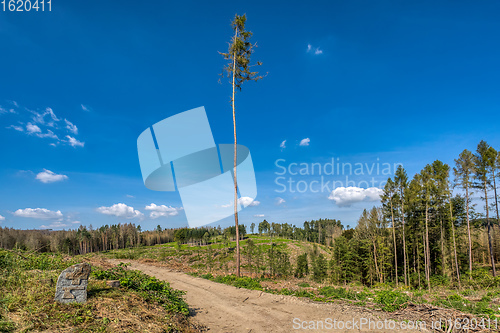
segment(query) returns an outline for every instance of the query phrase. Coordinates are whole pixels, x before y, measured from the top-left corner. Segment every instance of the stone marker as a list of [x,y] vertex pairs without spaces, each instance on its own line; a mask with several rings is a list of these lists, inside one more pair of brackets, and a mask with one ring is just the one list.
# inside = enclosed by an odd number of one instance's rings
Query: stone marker
[[120,286],[120,281],[118,280],[108,280],[107,283],[108,286],[112,288],[119,288]]
[[87,288],[89,275],[92,267],[86,263],[80,263],[67,268],[59,276],[56,287],[55,300],[61,303],[85,303],[87,300]]

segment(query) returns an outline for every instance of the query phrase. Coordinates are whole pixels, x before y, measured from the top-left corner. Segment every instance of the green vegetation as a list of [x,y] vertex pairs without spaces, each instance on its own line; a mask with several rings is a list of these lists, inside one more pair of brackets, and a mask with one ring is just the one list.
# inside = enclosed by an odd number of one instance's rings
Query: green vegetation
[[127,289],[137,291],[147,302],[155,302],[163,306],[168,312],[175,313],[179,313],[185,315],[189,314],[188,306],[182,297],[185,293],[171,288],[168,282],[161,281],[155,278],[135,270],[125,270],[126,265],[120,265],[108,270],[104,270],[96,269],[91,272],[93,276],[100,280],[120,280],[120,285]]
[[[88,301],[84,304],[62,304],[54,301],[55,283],[62,270],[76,263],[87,259],[81,256],[72,258],[51,254],[35,254],[21,251],[11,252],[0,250],[0,332],[56,331],[64,331],[70,328],[76,332],[96,332],[143,331],[149,329],[168,332],[194,332],[198,331],[188,322],[187,304],[182,300],[182,292],[171,289],[167,284],[140,273],[119,267],[111,270],[104,270],[93,265],[93,272],[88,284]],[[119,279],[124,286],[120,288],[109,288],[104,281],[99,279]]]

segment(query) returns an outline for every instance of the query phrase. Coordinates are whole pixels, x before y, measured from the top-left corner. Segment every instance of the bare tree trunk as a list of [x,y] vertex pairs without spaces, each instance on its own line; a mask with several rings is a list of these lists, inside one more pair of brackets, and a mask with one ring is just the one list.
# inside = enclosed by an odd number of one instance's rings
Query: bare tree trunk
[[[236,53],[234,53],[233,58],[233,69],[232,92],[232,110],[233,118],[234,140],[234,166],[233,170],[234,176],[234,210],[236,233],[236,273],[237,277],[240,277],[240,255],[239,238],[238,215],[238,207],[237,178],[237,137],[236,132],[235,109],[235,80],[236,72],[235,74],[236,66]],[[238,29],[236,29],[235,38],[236,40],[238,33]]]
[[496,270],[494,256],[492,241],[491,234],[491,224],[489,218],[489,211],[488,202],[487,187],[485,182],[484,184],[485,201],[486,211],[486,215],[488,239],[489,248],[491,261],[493,276],[494,277],[496,277]]
[[451,195],[450,196],[449,202],[450,210],[450,214],[452,227],[453,243],[454,254],[456,271],[458,284],[459,289],[461,289],[460,273],[459,270],[457,254],[456,246],[455,229],[453,218],[452,206]]
[[[495,171],[493,168],[493,175],[492,173],[493,179],[494,193],[495,207],[496,209],[497,223],[500,223],[500,219],[499,212],[497,196],[496,179]],[[495,242],[495,248],[498,249],[498,242]],[[493,239],[497,240],[498,239],[495,234]],[[495,229],[493,226],[493,230],[495,233]],[[498,255],[497,258],[498,260]]]
[[430,290],[430,257],[429,242],[428,221],[428,205],[426,202],[425,219],[425,227],[426,235],[425,244],[425,248],[426,264],[425,262],[426,270],[426,278],[428,286],[429,292]]
[[404,266],[404,274],[405,286],[408,286],[409,283],[407,273],[407,260],[406,247],[405,232],[405,228],[404,209],[404,205],[403,198],[401,203],[402,211],[402,220],[403,240],[403,246]]
[[397,255],[397,250],[396,243],[395,228],[394,217],[392,201],[392,197],[391,195],[390,201],[391,205],[390,206],[391,210],[392,228],[393,232],[394,252],[395,270],[395,274],[396,286],[398,286],[398,274]]
[[318,243],[321,244],[321,224],[322,223],[318,222]]
[[[415,272],[418,276],[418,283],[419,289],[421,289],[421,285],[420,270],[420,258],[418,246],[418,242],[419,241],[415,240],[415,244],[414,261],[414,268]],[[417,262],[415,265],[415,256],[417,259],[416,258]]]
[[442,262],[441,263],[441,271],[443,276],[447,275],[446,274],[445,269],[445,262],[444,243],[444,239],[443,220],[441,216],[440,221],[440,236],[441,258]]
[[373,244],[374,252],[374,257],[376,272],[380,282],[382,283],[382,279],[381,275],[379,271],[377,259],[376,250],[375,239],[372,240]]
[[466,213],[467,223],[468,241],[469,261],[469,279],[472,279],[472,245],[470,227],[469,207],[469,196],[468,187],[467,185],[465,189],[466,191]]
[[495,172],[493,169],[493,177],[494,193],[494,197],[496,210],[497,222],[497,224],[500,220],[498,205],[497,195],[496,178]]

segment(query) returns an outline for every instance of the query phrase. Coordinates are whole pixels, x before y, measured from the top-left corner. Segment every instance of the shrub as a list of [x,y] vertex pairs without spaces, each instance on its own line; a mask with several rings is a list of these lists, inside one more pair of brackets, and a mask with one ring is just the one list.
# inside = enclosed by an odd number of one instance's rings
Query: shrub
[[383,290],[376,293],[375,302],[382,305],[381,309],[388,312],[393,312],[401,308],[405,308],[409,299],[407,295],[402,293],[398,291],[387,290]]
[[258,280],[248,277],[236,277],[236,275],[228,275],[226,276],[218,276],[213,280],[216,282],[234,286],[240,288],[250,289],[255,290],[263,290],[263,288],[260,284]]

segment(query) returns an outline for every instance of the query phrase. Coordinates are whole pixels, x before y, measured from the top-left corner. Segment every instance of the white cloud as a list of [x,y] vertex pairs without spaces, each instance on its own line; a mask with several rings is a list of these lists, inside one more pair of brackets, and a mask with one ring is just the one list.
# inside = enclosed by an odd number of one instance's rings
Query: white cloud
[[113,205],[109,207],[101,207],[97,208],[97,212],[107,215],[111,215],[115,216],[129,219],[136,218],[142,218],[144,214],[139,211],[134,209],[134,208],[122,203],[118,203]]
[[[29,122],[26,126],[26,131],[28,134],[32,134],[38,136],[36,137],[45,138],[50,138],[58,140],[57,134],[56,136],[53,131],[47,129],[47,133],[42,133],[42,131],[40,127],[36,125]],[[18,126],[16,126],[12,125],[11,127],[16,130],[20,131],[24,131]]]
[[286,140],[282,141],[282,143],[280,144],[280,148],[284,149],[285,147],[286,149]]
[[70,223],[75,224],[79,224],[82,222],[78,221],[73,221]]
[[49,170],[45,169],[41,172],[36,175],[36,179],[42,182],[43,183],[49,183],[61,181],[68,179],[69,178],[65,175],[61,174],[57,174]]
[[151,211],[150,216],[150,218],[155,219],[161,217],[165,217],[178,215],[180,210],[184,209],[183,208],[179,208],[163,205],[159,206],[153,203],[151,203],[151,205],[145,207],[145,209]]
[[48,130],[47,133],[35,133],[35,135],[41,138],[50,138],[58,140],[60,139],[50,130]]
[[127,194],[126,197],[129,198],[135,198],[135,196]]
[[[69,145],[73,147],[84,147],[85,142],[79,140],[74,137],[78,134],[78,127],[67,119],[58,118],[54,112],[49,106],[42,111],[35,111],[25,108],[32,115],[27,119],[22,119],[18,123],[22,125],[12,125],[8,127],[20,132],[25,132],[26,134],[35,136],[41,138],[48,138],[58,141],[54,143],[50,143],[51,146],[56,146],[60,143]],[[0,106],[0,114],[8,111]],[[7,112],[18,113],[12,109]],[[60,139],[59,136],[64,137],[65,135],[66,139]],[[66,135],[68,132],[73,136]],[[27,117],[21,114],[20,117]],[[18,107],[17,103],[14,104]]]
[[66,129],[67,129],[72,133],[76,135],[78,134],[78,130],[77,126],[76,126],[72,123],[66,119],[64,119],[64,120],[66,124]]
[[6,127],[7,129],[11,128],[17,131],[24,132],[24,128],[20,126],[13,125],[9,125],[11,126]]
[[66,138],[68,138],[68,140],[67,142],[73,147],[84,147],[85,142],[82,142],[71,136],[67,135]]
[[13,109],[7,109],[1,106],[0,107],[0,114],[11,113],[15,113],[17,112]]
[[279,197],[277,197],[276,200],[276,205],[280,205],[286,202],[283,198]]
[[365,201],[379,201],[383,192],[380,188],[373,187],[365,189],[357,187],[338,187],[332,191],[328,197],[328,199],[334,201],[340,207],[344,207],[351,206],[353,203]]
[[318,47],[314,47],[310,44],[308,44],[307,47],[307,51],[305,52],[310,53],[311,53],[311,52],[315,54],[315,55],[319,55],[323,53],[323,51]]
[[[238,204],[243,205],[243,207],[253,206],[257,206],[261,203],[259,201],[255,200],[250,197],[242,197],[238,199]],[[233,202],[230,203],[221,205],[220,207],[224,208],[233,207]]]
[[0,216],[0,221],[6,220],[5,219],[5,217],[1,215]]
[[49,225],[42,225],[38,228],[43,229],[59,229],[64,228],[69,226],[69,225],[62,223],[64,222],[57,221],[55,222],[54,222]]
[[29,134],[40,133],[41,133],[41,131],[40,127],[31,123],[29,123],[26,125],[26,129]]
[[63,215],[60,210],[56,211],[52,211],[44,208],[37,208],[33,209],[31,208],[28,208],[24,209],[19,209],[12,214],[19,217],[33,218],[40,219],[59,219],[63,218]]
[[[34,114],[33,119],[34,122],[42,124],[46,124],[48,126],[54,126],[54,122],[56,122],[60,121],[50,107],[47,107],[43,113],[39,113],[35,111],[30,111]],[[45,117],[48,115],[50,118],[48,123],[46,123]]]
[[238,203],[244,206],[244,207],[251,206],[257,206],[261,203],[259,201],[255,200],[250,197],[242,197],[238,199]]
[[82,104],[81,103],[81,107],[83,111],[90,112],[90,108],[89,107]]
[[299,145],[302,146],[309,146],[310,140],[309,138],[305,138],[303,139],[302,139]]
[[254,217],[263,217],[266,215],[262,214],[255,214]]

